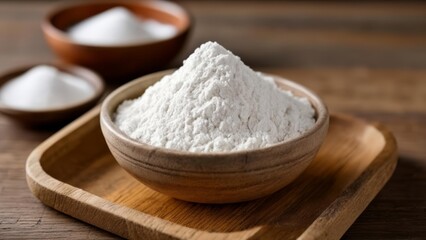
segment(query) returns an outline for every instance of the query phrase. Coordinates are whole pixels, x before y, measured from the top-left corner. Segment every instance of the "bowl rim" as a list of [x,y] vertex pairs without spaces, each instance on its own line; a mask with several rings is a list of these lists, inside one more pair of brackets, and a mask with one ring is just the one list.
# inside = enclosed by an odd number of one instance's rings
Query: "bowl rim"
[[[329,114],[327,106],[324,103],[314,92],[302,85],[274,74],[261,73],[265,75],[272,77],[274,81],[278,80],[285,85],[302,93],[304,97],[306,97],[315,111],[316,119],[314,126],[299,136],[283,141],[278,142],[261,148],[238,150],[226,152],[192,152],[155,146],[145,143],[139,142],[131,138],[119,129],[117,125],[113,122],[111,114],[109,114],[108,109],[113,99],[123,91],[127,90],[127,89],[139,84],[156,75],[159,77],[158,81],[166,75],[173,73],[177,69],[170,69],[149,74],[129,82],[116,89],[108,95],[101,105],[100,118],[101,126],[104,125],[108,130],[111,133],[125,143],[128,144],[134,148],[142,148],[160,153],[186,158],[191,157],[228,157],[244,155],[254,153],[268,152],[284,145],[291,145],[309,136],[313,135],[325,125],[328,123],[329,118]],[[102,131],[106,141],[109,142],[103,131]],[[312,101],[317,102],[315,107]],[[117,105],[114,109],[118,107]]]
[[[38,62],[29,64],[21,65],[5,71],[0,74],[0,78],[5,78],[3,82],[0,82],[0,90],[3,86],[3,85],[15,78],[17,74],[22,74],[34,67],[41,65],[45,65],[54,67],[61,71],[78,77],[84,81],[88,82],[94,89],[94,93],[90,97],[86,99],[80,100],[74,103],[65,105],[61,107],[54,107],[38,109],[34,109],[20,108],[12,106],[5,104],[0,100],[0,112],[5,112],[19,114],[49,114],[55,112],[61,112],[76,109],[101,97],[105,90],[105,84],[101,76],[95,72],[87,68],[80,66],[66,63],[62,62]],[[89,75],[92,80],[89,80],[83,76],[74,74],[76,72],[81,72],[85,75]],[[94,85],[92,82],[93,79],[96,83]]]
[[[193,20],[192,16],[187,9],[176,3],[163,0],[149,0],[145,1],[129,0],[112,0],[100,1],[90,0],[85,2],[80,1],[72,3],[62,4],[50,10],[42,20],[41,27],[45,34],[51,34],[55,37],[63,41],[80,46],[95,48],[113,49],[120,48],[147,46],[172,40],[182,35],[183,35],[191,29]],[[64,31],[58,28],[52,23],[52,19],[65,10],[81,6],[94,5],[106,5],[109,4],[115,4],[118,6],[128,4],[143,5],[176,16],[177,15],[165,10],[167,8],[173,8],[180,12],[186,19],[187,23],[184,28],[180,29],[174,34],[166,38],[148,40],[134,41],[122,44],[91,44],[77,41],[73,39]]]

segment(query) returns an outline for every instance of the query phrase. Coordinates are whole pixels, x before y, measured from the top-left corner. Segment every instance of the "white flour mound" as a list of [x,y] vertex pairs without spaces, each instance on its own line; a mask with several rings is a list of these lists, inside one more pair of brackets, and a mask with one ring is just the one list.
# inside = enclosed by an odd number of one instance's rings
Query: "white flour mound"
[[5,83],[0,90],[0,102],[8,106],[21,109],[30,110],[44,110],[54,108],[59,108],[86,100],[95,94],[95,90],[89,83],[78,77],[62,71],[52,66],[44,65],[39,65],[32,68],[23,74]]
[[185,60],[183,66],[172,74],[164,77],[154,85],[148,88],[143,95],[136,99],[124,101],[118,108],[115,117],[115,122],[122,131],[132,138],[140,142],[156,146],[193,152],[221,152],[260,148],[296,137],[314,126],[314,110],[307,99],[295,97],[292,93],[280,90],[271,78],[255,72],[244,64],[239,58],[215,42],[207,42],[199,47],[189,58]]
[[176,34],[177,30],[173,25],[162,23],[152,19],[141,20],[129,10],[123,7],[115,7],[84,20],[71,27],[68,31],[69,36],[76,41],[81,43],[107,46],[133,43],[141,41],[149,41],[157,39],[163,39],[168,38]]

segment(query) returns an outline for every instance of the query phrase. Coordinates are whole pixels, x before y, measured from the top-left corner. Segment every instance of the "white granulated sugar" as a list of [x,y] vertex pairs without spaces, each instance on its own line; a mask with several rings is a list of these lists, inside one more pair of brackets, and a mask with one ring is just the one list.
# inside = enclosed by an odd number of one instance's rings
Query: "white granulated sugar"
[[80,78],[64,72],[59,71],[57,68],[50,66],[41,65],[34,67],[23,74],[5,83],[0,90],[0,102],[5,105],[16,108],[31,110],[43,110],[53,108],[59,108],[85,100],[91,97],[95,93],[95,89],[87,82]]
[[152,19],[143,20],[134,15],[132,12],[125,8],[121,7],[116,7],[84,20],[71,27],[68,31],[69,36],[76,41],[86,44],[103,45],[116,45],[125,44],[143,41],[149,41],[157,39],[162,39],[170,37],[177,33],[177,29],[173,25],[162,23]]
[[296,137],[314,126],[314,110],[307,99],[295,97],[290,92],[279,90],[272,78],[263,75],[254,71],[248,67],[237,57],[217,43],[213,42],[207,42],[199,47],[184,63],[182,67],[170,75],[164,77],[154,85],[147,89],[143,95],[137,99],[124,101],[118,108],[115,117],[115,122],[124,133],[137,141],[160,147],[195,152],[220,152],[259,148]]

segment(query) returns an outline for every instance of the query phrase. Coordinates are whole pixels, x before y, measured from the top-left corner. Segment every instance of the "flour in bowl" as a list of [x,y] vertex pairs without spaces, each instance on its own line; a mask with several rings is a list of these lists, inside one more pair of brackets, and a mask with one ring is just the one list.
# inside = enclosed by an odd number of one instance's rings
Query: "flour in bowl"
[[291,92],[281,90],[277,87],[272,78],[254,71],[243,63],[239,58],[217,43],[213,42],[207,42],[201,46],[185,60],[183,66],[170,75],[164,77],[154,85],[148,88],[143,95],[136,99],[124,101],[118,108],[114,120],[120,130],[137,141],[160,147],[193,152],[223,152],[261,148],[278,142],[287,140],[297,137],[313,127],[315,120],[315,112],[307,99],[294,96]]

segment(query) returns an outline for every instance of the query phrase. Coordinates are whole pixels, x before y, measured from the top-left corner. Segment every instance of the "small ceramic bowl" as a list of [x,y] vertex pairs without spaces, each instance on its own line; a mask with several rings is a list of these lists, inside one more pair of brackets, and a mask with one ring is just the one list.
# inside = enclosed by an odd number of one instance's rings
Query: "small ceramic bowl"
[[[50,46],[62,60],[78,65],[84,66],[94,70],[103,76],[106,81],[117,82],[127,81],[152,71],[160,69],[168,64],[178,53],[183,46],[191,26],[190,16],[184,9],[175,3],[162,1],[127,1],[109,0],[111,1],[81,2],[61,7],[50,12],[42,23],[42,27],[46,40]],[[145,18],[154,19],[161,22],[174,25],[177,29],[177,33],[171,37],[165,39],[148,41],[142,41],[136,43],[108,46],[85,44],[77,42],[70,38],[66,32],[70,27],[83,20],[114,7],[122,6],[128,9],[138,16]]]
[[175,198],[193,202],[206,203],[226,203],[246,201],[262,197],[273,193],[287,185],[303,172],[314,158],[322,143],[328,130],[329,115],[326,106],[314,93],[302,86],[282,78],[273,76],[276,82],[280,88],[292,91],[297,96],[303,96],[309,99],[316,112],[316,122],[313,128],[296,138],[259,149],[229,152],[207,153],[197,153],[180,151],[158,147],[138,142],[130,138],[120,130],[113,121],[113,115],[118,105],[125,100],[135,98],[144,93],[145,89],[159,80],[171,71],[164,71],[143,77],[124,85],[110,94],[102,104],[100,118],[102,131],[111,152],[120,165],[132,175],[151,188],[157,191]]
[[31,110],[14,108],[5,104],[0,101],[0,113],[9,117],[22,124],[30,126],[35,126],[51,124],[61,124],[72,119],[77,117],[94,106],[99,100],[104,92],[104,84],[102,79],[99,75],[88,69],[64,63],[39,63],[18,67],[10,70],[0,75],[0,88],[8,81],[21,75],[33,67],[40,65],[48,65],[53,66],[62,71],[78,77],[90,83],[90,84],[95,90],[93,95],[88,99],[73,104],[58,108],[54,108],[39,110]]

